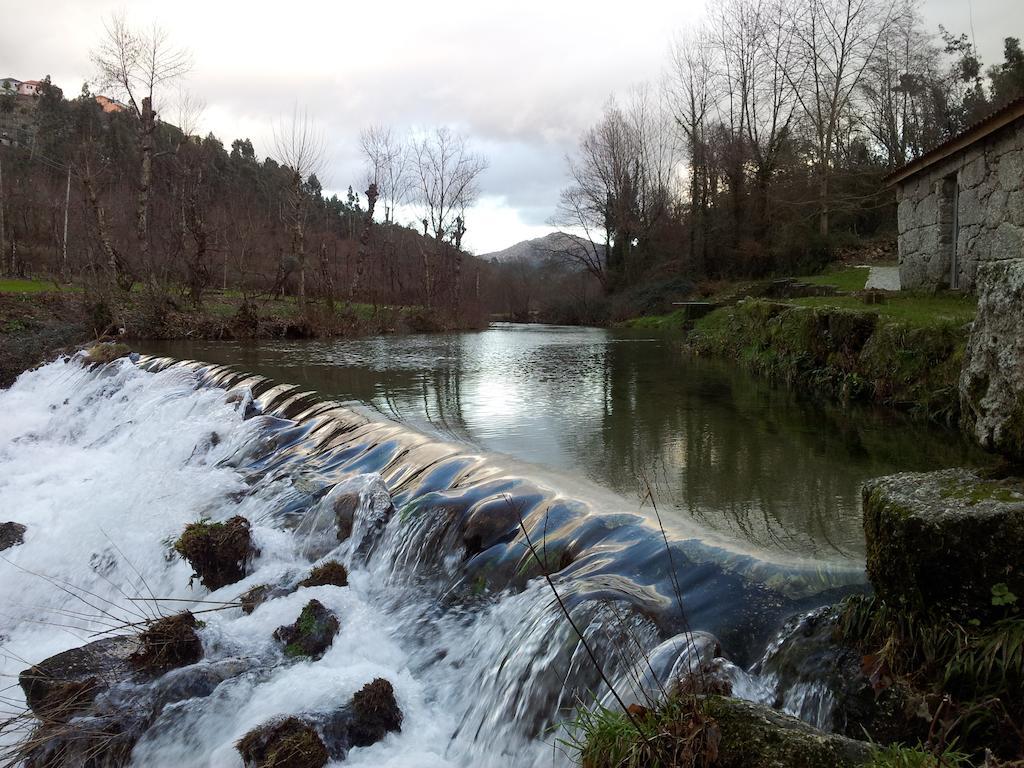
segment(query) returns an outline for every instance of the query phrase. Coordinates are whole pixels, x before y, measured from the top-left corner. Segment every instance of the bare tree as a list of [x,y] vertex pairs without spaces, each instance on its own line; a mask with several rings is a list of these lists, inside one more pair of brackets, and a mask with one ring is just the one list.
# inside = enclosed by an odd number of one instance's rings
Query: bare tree
[[182,88],[179,88],[176,106],[177,124],[182,133],[183,137],[187,139],[199,135],[201,122],[207,106],[205,100]]
[[826,238],[829,233],[831,202],[830,184],[842,119],[847,114],[885,33],[895,17],[898,0],[804,0],[790,6],[787,21],[796,37],[798,65],[785,73],[808,123],[814,148],[818,185],[819,233]]
[[411,174],[411,153],[408,141],[389,127],[381,125],[371,125],[360,132],[360,146],[368,164],[368,184],[375,184],[378,191],[379,198],[384,204],[384,224],[393,223],[398,207],[408,201],[413,181]]
[[288,276],[296,268],[299,273],[299,303],[305,303],[305,223],[307,212],[307,196],[302,184],[322,169],[325,153],[325,140],[322,132],[310,119],[306,111],[295,106],[290,119],[282,119],[273,127],[273,151],[276,160],[292,172],[285,215],[291,235],[291,249],[292,265],[280,264],[274,292],[282,291]]
[[694,268],[700,273],[704,270],[707,248],[707,214],[710,202],[709,118],[715,103],[715,70],[711,45],[700,32],[686,37],[679,38],[673,46],[668,88],[676,123],[683,136],[685,148],[689,155],[689,249]]
[[[424,212],[424,229],[432,234],[438,255],[444,254],[449,238],[453,245],[457,238],[460,244],[465,231],[464,211],[475,201],[479,193],[478,179],[487,166],[486,159],[469,150],[465,137],[446,127],[440,127],[415,139],[413,143],[413,164],[416,183],[416,194]],[[452,256],[452,297],[459,296],[461,276],[461,250],[454,246]],[[424,256],[427,304],[431,303],[437,274],[425,249]]]
[[174,47],[163,29],[154,24],[149,30],[141,31],[130,27],[124,13],[115,13],[105,25],[105,34],[100,44],[92,53],[92,60],[99,72],[99,81],[104,86],[115,90],[126,102],[138,121],[138,139],[140,154],[140,163],[136,204],[136,234],[142,262],[149,267],[150,232],[149,227],[150,198],[157,112],[155,101],[161,88],[187,74],[192,65],[191,55],[187,50]]

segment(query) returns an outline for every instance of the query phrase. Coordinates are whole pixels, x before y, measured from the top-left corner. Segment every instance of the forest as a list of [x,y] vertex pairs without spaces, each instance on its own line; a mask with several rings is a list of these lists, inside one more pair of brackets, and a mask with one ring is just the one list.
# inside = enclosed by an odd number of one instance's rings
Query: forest
[[[841,254],[877,242],[887,243],[895,260],[895,194],[884,182],[891,171],[955,135],[980,118],[1024,94],[1024,55],[1018,38],[1006,37],[1002,62],[985,66],[968,35],[926,27],[917,2],[902,0],[727,0],[710,5],[704,22],[675,40],[660,80],[609,98],[599,121],[586,132],[568,161],[570,178],[551,224],[585,235],[590,247],[552,255],[586,270],[608,300],[587,307],[590,322],[667,310],[667,303],[706,282],[814,273]],[[566,316],[564,290],[542,274],[564,266],[553,264],[526,269],[521,265],[503,266],[515,295],[530,295],[545,315]]]
[[[336,303],[420,307],[453,324],[473,323],[477,317],[481,264],[462,250],[466,210],[477,196],[477,180],[487,161],[469,150],[465,137],[443,126],[403,138],[384,127],[368,127],[359,137],[366,159],[366,178],[342,197],[326,194],[318,177],[324,164],[326,138],[301,108],[274,126],[271,154],[260,158],[250,138],[235,138],[227,148],[217,136],[197,134],[203,103],[187,93],[179,93],[175,112],[165,116],[157,111],[191,66],[189,51],[174,46],[163,31],[132,28],[122,15],[107,22],[104,38],[92,52],[99,88],[117,99],[93,93],[88,83],[70,100],[47,76],[37,96],[0,94],[0,273],[13,277],[35,277],[83,287],[96,301],[109,303],[122,296],[143,295],[146,303],[197,311],[211,295],[231,298],[247,312],[254,303],[287,300],[302,310],[315,305],[333,310]],[[419,230],[396,223],[395,208],[405,203],[423,212]]]
[[[134,29],[123,16],[112,16],[92,53],[96,84],[70,99],[47,77],[37,97],[0,94],[0,272],[13,277],[33,276],[81,286],[100,300],[143,294],[148,305],[199,309],[209,297],[233,297],[240,308],[257,301],[290,301],[300,309],[347,304],[419,307],[463,327],[493,316],[597,324],[663,309],[707,282],[814,272],[846,250],[894,238],[894,195],[883,182],[888,173],[1024,93],[1024,53],[1017,38],[1007,37],[1002,62],[985,66],[968,35],[928,29],[914,0],[725,0],[710,7],[704,21],[675,38],[659,80],[610,97],[598,119],[567,159],[567,179],[551,223],[585,244],[530,263],[488,264],[465,252],[462,241],[487,159],[473,152],[466,137],[446,126],[407,135],[384,125],[369,125],[359,136],[367,174],[342,196],[326,194],[320,180],[327,140],[301,108],[275,125],[272,152],[260,158],[250,138],[235,138],[228,147],[212,134],[198,135],[201,101],[179,90],[192,60],[159,29]],[[399,224],[397,210],[417,210],[417,226]],[[178,87],[177,113],[157,113]]]

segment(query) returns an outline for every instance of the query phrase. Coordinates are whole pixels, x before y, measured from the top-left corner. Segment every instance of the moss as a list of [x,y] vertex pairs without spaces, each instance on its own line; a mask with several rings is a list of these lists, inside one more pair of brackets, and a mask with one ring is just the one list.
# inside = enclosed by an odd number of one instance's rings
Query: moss
[[319,659],[333,643],[333,639],[341,627],[337,617],[317,600],[311,600],[305,606],[294,624],[280,627],[274,632],[275,639],[284,644],[283,652],[287,658],[306,658]]
[[141,648],[130,657],[131,664],[139,669],[151,672],[161,672],[198,662],[203,656],[202,644],[196,632],[201,625],[190,611],[180,613],[151,622],[139,636]]
[[591,711],[583,710],[569,728],[569,736],[561,742],[575,752],[582,768],[646,768],[651,765],[672,768],[690,768],[708,766],[719,768],[841,768],[864,765],[870,752],[867,744],[821,732],[803,722],[761,706],[723,696],[671,697],[652,709],[633,705],[629,714],[601,707]]
[[987,501],[995,501],[1005,503],[1024,502],[1024,494],[1019,489],[1007,486],[1004,482],[985,480],[969,483],[953,480],[943,485],[939,494],[944,498],[962,501],[971,506]]
[[398,706],[391,683],[383,678],[377,678],[354,694],[352,701],[352,708],[354,717],[349,729],[349,736],[354,746],[368,746],[381,740],[390,732],[400,732],[404,715]]
[[312,587],[328,585],[342,587],[347,586],[347,571],[344,565],[336,561],[329,561],[311,569],[310,575],[298,584],[302,587]]
[[107,364],[121,358],[128,356],[131,352],[130,348],[126,345],[121,343],[102,343],[93,346],[86,350],[82,360],[83,365],[95,366]]
[[212,591],[243,579],[248,562],[255,553],[252,546],[249,521],[236,515],[225,522],[213,522],[202,520],[188,525],[174,544],[175,551],[190,563],[194,570],[193,579],[198,577],[203,585]]
[[249,732],[236,743],[236,748],[242,757],[246,768],[321,768],[327,764],[330,758],[324,743],[312,725],[296,717],[289,717],[267,723]]
[[731,357],[758,374],[824,393],[841,400],[864,400],[909,410],[925,418],[953,424],[959,417],[958,381],[966,339],[966,330],[953,322],[903,322],[863,307],[798,304],[748,300],[733,307],[718,309],[696,322],[687,342],[694,353]]

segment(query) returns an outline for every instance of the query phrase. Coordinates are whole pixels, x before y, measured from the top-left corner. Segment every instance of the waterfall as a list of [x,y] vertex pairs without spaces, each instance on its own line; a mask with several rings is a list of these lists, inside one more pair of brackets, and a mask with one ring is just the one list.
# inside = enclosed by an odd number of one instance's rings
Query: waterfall
[[[173,680],[133,685],[115,692],[126,701],[163,699],[133,748],[133,766],[239,766],[235,740],[277,714],[328,712],[376,677],[391,681],[405,717],[401,731],[370,747],[352,749],[345,764],[381,766],[557,766],[569,764],[553,730],[579,704],[607,694],[528,545],[547,563],[558,595],[617,685],[652,688],[635,669],[638,658],[654,658],[667,676],[687,650],[671,640],[686,628],[712,633],[740,667],[753,662],[786,617],[829,601],[861,578],[857,573],[772,563],[695,533],[667,533],[624,499],[610,505],[605,493],[567,495],[492,456],[481,456],[269,380],[202,363],[143,357],[89,369],[67,358],[25,374],[0,395],[0,520],[25,524],[24,543],[0,553],[0,671],[9,682],[30,664],[104,636],[131,633],[151,617],[191,609],[202,622],[204,695],[170,695]],[[243,580],[212,592],[191,581],[191,569],[170,546],[190,521],[249,519],[258,552]],[[284,662],[272,632],[293,620],[312,597],[337,614],[341,631],[319,661]],[[318,561],[341,560],[349,570],[349,586],[294,587]],[[248,616],[238,608],[220,609],[257,584],[283,588]],[[341,497],[356,499],[350,537],[338,541],[336,511]],[[24,706],[17,686],[8,684],[2,701],[8,714]],[[0,744],[23,735],[8,728]]]

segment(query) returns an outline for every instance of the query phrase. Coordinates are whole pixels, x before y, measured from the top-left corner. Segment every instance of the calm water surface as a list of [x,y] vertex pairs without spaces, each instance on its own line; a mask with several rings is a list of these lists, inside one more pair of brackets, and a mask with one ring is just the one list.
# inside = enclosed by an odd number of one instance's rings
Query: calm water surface
[[691,358],[682,352],[678,339],[652,332],[500,324],[482,332],[289,342],[148,342],[144,352],[225,364],[316,390],[328,397],[360,405],[415,428],[591,481],[618,493],[635,510],[650,484],[665,523],[696,524],[730,540],[769,554],[855,562],[863,558],[859,486],[867,478],[903,470],[926,470],[985,460],[954,432],[923,425],[879,410],[824,405],[746,374],[725,362]]

